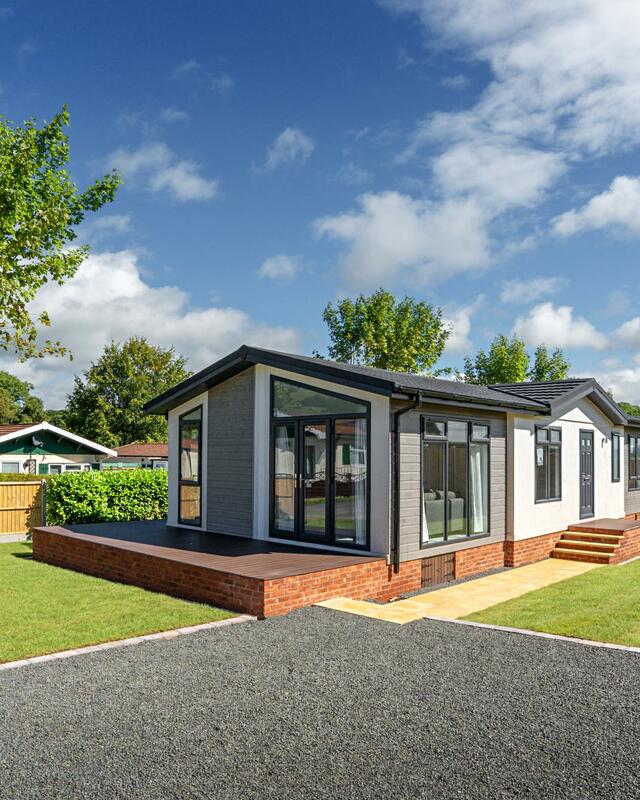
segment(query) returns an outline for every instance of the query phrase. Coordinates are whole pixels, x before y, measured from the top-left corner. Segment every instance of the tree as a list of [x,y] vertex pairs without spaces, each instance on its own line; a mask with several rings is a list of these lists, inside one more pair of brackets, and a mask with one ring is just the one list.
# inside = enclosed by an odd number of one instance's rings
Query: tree
[[60,342],[45,341],[39,345],[37,324],[46,327],[51,323],[45,310],[34,321],[29,306],[41,287],[51,281],[61,283],[73,276],[88,253],[88,247],[68,247],[76,236],[73,228],[82,222],[87,212],[95,211],[114,198],[121,179],[115,172],[104,176],[82,192],[78,190],[65,168],[69,160],[68,138],[64,130],[70,121],[66,106],[51,121],[39,129],[33,119],[17,127],[0,115],[0,349],[15,350],[21,360],[47,354],[61,355],[67,352]]
[[337,361],[364,365],[398,371],[418,373],[429,371],[439,359],[451,330],[443,321],[441,309],[407,296],[398,301],[391,292],[380,289],[368,297],[361,293],[355,300],[345,299],[334,306],[331,302],[324,308],[323,319],[327,326],[331,343],[328,356]]
[[0,423],[38,423],[48,418],[41,399],[31,394],[34,389],[33,384],[21,380],[5,371],[0,371]]
[[191,374],[185,367],[185,359],[172,349],[165,349],[153,345],[144,337],[132,337],[122,344],[113,342],[105,347],[102,355],[81,377],[76,376],[73,391],[69,397],[65,415],[68,427],[78,434],[109,447],[114,447],[135,441],[148,442],[167,442],[167,424],[163,417],[145,414],[143,407],[146,402],[177,384]]
[[630,416],[640,416],[640,406],[623,401],[619,401],[617,404]]
[[487,385],[498,383],[514,383],[526,381],[529,364],[529,359],[524,342],[514,335],[510,340],[505,335],[500,334],[493,340],[488,353],[480,349],[474,359],[467,357],[464,361],[464,372],[462,379],[468,383]]
[[530,358],[524,341],[515,335],[510,338],[500,333],[494,338],[488,353],[481,349],[474,358],[467,357],[464,361],[464,372],[457,377],[468,383],[487,385],[502,383],[518,383],[528,380],[541,381],[566,379],[570,366],[561,349],[557,348],[549,355],[546,345],[539,345],[535,351],[533,365],[530,369]]
[[541,344],[536,348],[534,358],[534,366],[529,370],[528,377],[530,381],[545,381],[562,380],[567,378],[571,364],[565,359],[562,349],[556,348],[550,355],[545,345]]

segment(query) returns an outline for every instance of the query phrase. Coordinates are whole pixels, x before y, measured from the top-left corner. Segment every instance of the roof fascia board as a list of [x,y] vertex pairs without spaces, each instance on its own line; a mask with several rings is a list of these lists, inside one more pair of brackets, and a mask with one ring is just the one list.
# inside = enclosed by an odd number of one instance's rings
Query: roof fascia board
[[422,398],[422,406],[427,402],[431,402],[438,405],[449,406],[457,408],[467,408],[471,410],[482,410],[497,413],[514,413],[526,415],[539,416],[546,414],[546,411],[542,409],[539,410],[527,409],[505,405],[484,403],[480,401],[462,401],[433,396],[421,392]]
[[482,404],[490,408],[514,410],[531,413],[535,415],[544,415],[548,413],[548,408],[546,404],[539,403],[539,408],[533,408],[528,404],[524,405],[520,405],[516,403],[499,401],[491,402],[480,398],[476,399],[468,396],[456,394],[451,392],[439,392],[432,390],[421,390],[404,387],[400,387],[400,391],[414,397],[419,392],[424,399],[435,399],[439,402],[446,401],[450,403],[457,403],[463,406],[470,406],[477,407]]
[[332,366],[319,359],[317,365],[283,354],[279,354],[244,346],[230,355],[145,404],[144,409],[147,413],[164,412],[184,402],[216,384],[216,378],[226,371],[239,367],[233,374],[236,374],[257,364],[262,364],[309,377],[324,378],[340,385],[389,396],[393,393],[394,381],[349,372]]
[[573,404],[585,397],[589,398],[612,422],[619,424],[625,424],[628,418],[624,411],[615,403],[598,383],[595,379],[591,379],[551,403],[551,410],[553,415],[557,416]]

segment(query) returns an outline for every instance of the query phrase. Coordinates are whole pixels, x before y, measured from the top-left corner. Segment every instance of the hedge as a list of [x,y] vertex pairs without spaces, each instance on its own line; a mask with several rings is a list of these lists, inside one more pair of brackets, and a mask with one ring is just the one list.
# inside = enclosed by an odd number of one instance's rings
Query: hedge
[[133,469],[134,470],[70,472],[54,476],[47,484],[47,525],[57,525],[102,522],[166,519],[168,507],[168,475],[165,470]]
[[0,482],[41,482],[43,479],[47,481],[54,477],[53,475],[45,475],[21,473],[0,473]]

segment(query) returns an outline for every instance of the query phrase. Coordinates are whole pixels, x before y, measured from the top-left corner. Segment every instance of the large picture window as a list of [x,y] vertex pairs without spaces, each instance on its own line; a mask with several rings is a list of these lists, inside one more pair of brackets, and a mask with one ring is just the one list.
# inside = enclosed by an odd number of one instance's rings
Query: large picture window
[[630,435],[628,440],[629,452],[629,467],[628,486],[629,490],[635,490],[640,489],[640,435]]
[[611,478],[612,482],[619,482],[621,478],[621,437],[619,433],[612,433],[611,442],[612,465]]
[[179,523],[197,526],[201,526],[201,512],[202,498],[201,485],[202,477],[201,473],[202,429],[202,406],[182,415],[179,420]]
[[489,530],[489,475],[490,429],[488,424],[462,420],[442,420],[423,417],[422,426],[422,544],[426,545],[487,534]]
[[542,502],[561,500],[561,468],[562,432],[560,428],[546,427],[535,427],[535,502]]

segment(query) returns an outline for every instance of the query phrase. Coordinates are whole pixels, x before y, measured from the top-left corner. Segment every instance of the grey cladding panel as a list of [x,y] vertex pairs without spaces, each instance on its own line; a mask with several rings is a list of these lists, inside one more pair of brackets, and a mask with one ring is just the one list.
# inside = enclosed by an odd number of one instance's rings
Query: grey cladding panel
[[207,529],[216,532],[251,536],[253,521],[253,478],[255,369],[250,369],[232,378],[210,390],[208,395],[207,492]]

